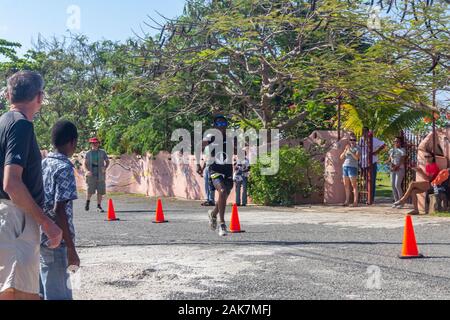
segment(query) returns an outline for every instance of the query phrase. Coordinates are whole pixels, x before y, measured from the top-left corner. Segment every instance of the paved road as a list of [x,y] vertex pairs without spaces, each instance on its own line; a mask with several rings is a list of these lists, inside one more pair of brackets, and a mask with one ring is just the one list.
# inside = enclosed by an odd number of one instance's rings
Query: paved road
[[79,299],[412,299],[450,299],[450,218],[415,217],[414,221],[419,248],[426,258],[418,260],[401,260],[397,258],[401,248],[404,220],[404,213],[386,208],[350,209],[320,207],[280,208],[249,207],[240,209],[241,225],[247,232],[222,238],[208,229],[206,211],[198,202],[164,199],[164,208],[169,224],[157,225],[151,223],[156,200],[140,197],[116,196],[114,200],[119,222],[105,222],[105,215],[82,211],[82,200],[75,203],[77,215],[75,221],[83,267],[75,280],[75,297]]

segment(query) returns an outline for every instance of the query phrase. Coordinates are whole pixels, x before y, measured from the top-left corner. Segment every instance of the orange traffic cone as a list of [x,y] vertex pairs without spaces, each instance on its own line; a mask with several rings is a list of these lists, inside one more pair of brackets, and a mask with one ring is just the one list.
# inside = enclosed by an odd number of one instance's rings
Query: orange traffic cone
[[236,204],[233,205],[231,220],[230,227],[230,232],[233,233],[242,233],[246,231],[241,230],[240,221],[239,219],[238,208]]
[[404,237],[403,241],[402,252],[400,256],[398,256],[402,259],[421,258],[424,256],[419,253],[416,241],[414,229],[412,221],[412,217],[410,215],[406,215],[406,220],[404,232]]
[[117,219],[116,216],[114,207],[112,199],[109,199],[108,206],[107,217],[107,221],[118,221],[121,219]]
[[158,199],[156,212],[156,216],[154,221],[152,222],[155,223],[166,223],[169,222],[165,220],[164,214],[162,206],[162,202],[161,199]]

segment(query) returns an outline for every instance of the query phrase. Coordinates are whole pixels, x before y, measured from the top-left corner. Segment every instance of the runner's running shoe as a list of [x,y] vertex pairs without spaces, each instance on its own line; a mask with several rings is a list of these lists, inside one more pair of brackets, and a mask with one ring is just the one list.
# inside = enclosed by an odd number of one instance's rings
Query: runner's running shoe
[[208,212],[209,224],[210,228],[212,231],[216,231],[217,227],[217,216],[216,218],[213,214],[213,210],[209,210]]
[[220,225],[219,230],[219,236],[227,236],[227,228],[225,224],[221,224],[223,225]]

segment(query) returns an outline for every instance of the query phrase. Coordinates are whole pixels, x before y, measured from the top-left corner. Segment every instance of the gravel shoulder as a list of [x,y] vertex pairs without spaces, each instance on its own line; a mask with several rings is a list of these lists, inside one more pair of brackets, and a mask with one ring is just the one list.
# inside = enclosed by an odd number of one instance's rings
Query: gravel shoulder
[[239,212],[242,228],[248,232],[222,238],[208,229],[206,211],[198,202],[169,199],[163,200],[166,218],[171,222],[163,225],[151,224],[156,200],[139,197],[115,196],[115,206],[120,222],[106,222],[103,214],[82,211],[82,200],[75,203],[76,213],[77,243],[83,267],[73,278],[75,299],[131,299],[135,300],[174,299],[437,299],[450,299],[450,219],[435,217],[413,217],[419,249],[427,258],[418,260],[401,260],[397,257],[401,249],[405,212],[391,210],[387,207],[350,209],[327,207],[268,208],[256,207],[241,208]]

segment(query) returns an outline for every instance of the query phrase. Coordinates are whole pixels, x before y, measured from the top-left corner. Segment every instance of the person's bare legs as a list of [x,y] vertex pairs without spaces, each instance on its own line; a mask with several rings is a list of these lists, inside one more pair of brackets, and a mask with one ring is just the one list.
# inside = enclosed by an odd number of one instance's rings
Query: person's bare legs
[[209,223],[211,230],[215,231],[217,228],[217,216],[219,212],[219,201],[216,201],[213,209],[209,211],[208,210]]
[[351,184],[353,188],[354,203],[353,204],[354,207],[357,207],[359,202],[358,195],[359,197],[358,190],[358,185],[357,178],[355,177],[353,178],[351,178]]
[[[419,214],[418,199],[418,194],[420,194],[424,193],[428,191],[430,187],[430,183],[428,182],[416,182],[414,187],[411,192],[411,197],[413,202],[414,210],[408,214]],[[404,204],[404,202],[401,203]]]
[[225,216],[226,204],[228,196],[225,185],[222,182],[217,189],[219,196],[218,201],[215,208],[213,212],[213,215],[217,216],[217,213],[219,216],[219,224],[225,224]]
[[1,293],[0,294],[0,301],[24,300],[41,300],[39,294],[32,294],[23,292],[13,289],[8,289]]
[[414,208],[414,210],[408,214],[419,214],[418,201],[418,199],[417,194],[418,194],[417,190],[413,190],[411,195]]
[[400,198],[399,202],[403,202],[402,203],[406,202],[409,197],[410,197],[412,192],[415,188],[415,182],[411,182],[408,187],[406,192],[404,193],[403,197]]
[[430,187],[430,183],[426,181],[424,181],[416,182],[418,181],[410,183],[410,184],[407,191],[399,201],[401,204],[405,204],[408,199],[412,196],[413,192],[420,194],[421,193],[428,191]]
[[226,236],[227,234],[225,219],[225,214],[227,199],[229,195],[226,188],[225,183],[221,183],[215,184],[215,187],[218,192],[219,196],[215,206],[214,210],[210,211],[209,218],[210,216],[210,226],[213,231],[217,225],[217,215],[219,215],[219,236]]
[[216,200],[216,204],[213,210],[212,211],[211,210],[212,216],[217,218],[217,216],[219,212],[219,202],[217,201]]
[[101,206],[103,198],[103,195],[99,193],[97,193],[97,202],[98,206]]
[[351,183],[350,178],[346,177],[344,177],[344,181],[345,193],[346,199],[344,205],[349,205],[350,201],[351,189]]
[[87,191],[86,200],[85,210],[88,211],[89,211],[90,205],[92,194],[88,192]]

